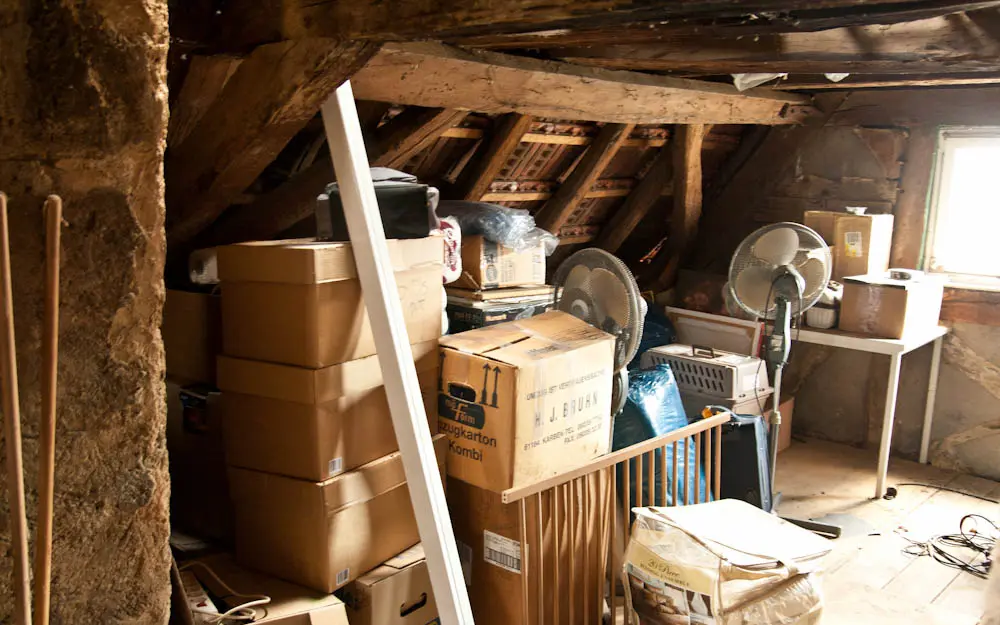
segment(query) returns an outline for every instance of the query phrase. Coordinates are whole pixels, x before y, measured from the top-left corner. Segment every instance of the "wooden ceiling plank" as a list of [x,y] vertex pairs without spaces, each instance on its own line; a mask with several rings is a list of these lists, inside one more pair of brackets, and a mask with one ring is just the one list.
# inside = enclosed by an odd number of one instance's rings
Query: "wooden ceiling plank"
[[467,116],[468,112],[451,109],[407,109],[385,124],[374,139],[376,156],[371,165],[394,168],[401,167],[415,155],[428,147],[441,137],[444,132],[458,124]]
[[566,222],[600,176],[634,128],[634,124],[606,124],[600,131],[573,172],[559,188],[553,196],[542,208],[536,216],[538,226],[551,232],[557,232]]
[[495,126],[489,137],[489,141],[485,142],[469,164],[462,171],[459,179],[456,184],[456,196],[466,200],[479,201],[489,190],[489,186],[496,178],[531,126],[532,116],[512,113],[495,120]]
[[173,146],[184,142],[208,109],[222,91],[228,81],[239,66],[243,59],[235,56],[222,54],[209,56],[199,55],[193,56],[176,101],[170,112],[168,136],[168,145]]
[[185,140],[172,148],[166,164],[168,217],[168,241],[175,246],[185,244],[212,223],[257,177],[276,157],[292,137],[314,117],[323,101],[375,53],[377,46],[365,43],[324,40],[299,40],[266,45],[256,49],[242,62]]
[[623,206],[614,213],[598,238],[597,245],[610,253],[615,253],[639,224],[662,194],[662,190],[671,183],[673,172],[673,153],[668,146],[658,152],[648,172],[629,195]]
[[674,195],[670,234],[667,240],[667,250],[669,254],[667,264],[657,283],[664,288],[670,288],[674,285],[680,265],[685,259],[695,241],[702,210],[703,193],[702,184],[702,145],[708,129],[705,125],[693,124],[679,127],[673,143]]
[[860,74],[852,75],[839,82],[833,82],[821,76],[806,78],[796,75],[774,85],[775,89],[796,91],[876,89],[881,88],[959,86],[1000,84],[1000,71],[996,72],[971,72],[912,74]]
[[389,44],[351,79],[357,95],[363,99],[390,100],[409,105],[460,108],[491,114],[513,112],[553,118],[619,123],[732,123],[789,124],[802,122],[815,112],[808,97],[766,89],[753,89],[741,92],[729,85],[629,72],[613,71],[489,52],[463,50],[437,43]]

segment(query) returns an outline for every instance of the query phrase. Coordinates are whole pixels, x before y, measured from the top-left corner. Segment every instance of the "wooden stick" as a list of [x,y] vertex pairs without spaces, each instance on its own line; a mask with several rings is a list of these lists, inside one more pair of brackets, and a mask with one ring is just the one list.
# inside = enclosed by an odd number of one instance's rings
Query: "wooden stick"
[[34,562],[34,615],[38,625],[49,625],[52,548],[56,411],[59,316],[60,247],[62,211],[62,199],[52,194],[46,201],[43,209],[46,229],[46,271],[43,346],[44,370],[39,442],[38,510]]
[[0,192],[0,296],[3,300],[0,312],[3,316],[3,328],[0,332],[0,367],[2,375],[2,387],[5,443],[7,458],[7,481],[14,566],[14,591],[15,597],[14,618],[17,625],[31,625],[29,567],[23,470],[13,310],[7,202],[6,196]]

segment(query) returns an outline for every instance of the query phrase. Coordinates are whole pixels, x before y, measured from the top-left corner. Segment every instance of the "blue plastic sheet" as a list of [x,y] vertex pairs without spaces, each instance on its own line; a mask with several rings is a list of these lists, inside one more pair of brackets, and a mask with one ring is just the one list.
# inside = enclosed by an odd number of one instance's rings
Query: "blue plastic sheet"
[[641,356],[650,348],[663,346],[677,342],[676,328],[668,317],[653,306],[649,306],[645,315],[642,336],[636,354],[626,367],[631,371],[639,368]]
[[[614,451],[666,434],[689,424],[681,400],[677,385],[669,365],[661,364],[652,369],[630,371],[628,397],[625,407],[615,420],[613,432],[612,444]],[[648,475],[649,466],[646,454],[631,461],[629,492],[632,505],[666,506],[673,499],[673,445],[669,445],[665,450],[654,454],[654,491],[652,499],[649,498],[647,479],[642,480],[641,500],[637,496],[634,482],[637,469],[643,477]],[[692,501],[710,500],[705,498],[707,489],[703,469],[696,464],[693,438],[689,437],[677,442],[678,466],[679,478],[678,503],[685,501],[689,494],[694,495],[696,475],[700,475],[700,490]],[[623,492],[623,470],[618,467],[618,492]],[[667,489],[667,501],[662,498],[662,477],[666,475]],[[686,471],[684,467],[684,454],[690,444]]]

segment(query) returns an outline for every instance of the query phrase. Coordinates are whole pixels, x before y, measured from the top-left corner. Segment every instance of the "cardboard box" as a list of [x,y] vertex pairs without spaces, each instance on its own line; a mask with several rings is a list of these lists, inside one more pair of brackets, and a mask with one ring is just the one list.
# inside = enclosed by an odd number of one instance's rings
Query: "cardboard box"
[[442,384],[438,402],[439,430],[450,437],[448,475],[496,492],[551,477],[608,452],[609,440],[614,338],[567,313],[553,311],[533,318],[496,325],[442,338]]
[[162,336],[165,352],[167,374],[179,381],[186,383],[198,382],[214,385],[216,378],[216,357],[221,351],[222,342],[220,297],[216,295],[167,289],[163,313]]
[[911,280],[893,280],[885,274],[848,277],[844,279],[844,291],[840,314],[839,329],[884,338],[900,339],[909,334],[938,326],[943,294],[943,281],[935,276],[925,276]]
[[[395,452],[370,463],[322,482],[312,482],[234,467],[229,467],[230,489],[236,514],[236,555],[242,565],[324,592],[332,592],[418,542],[419,536],[405,478],[401,454]],[[438,434],[433,441],[442,475],[445,467],[446,438]]]
[[545,285],[545,257],[544,248],[541,243],[529,249],[519,252],[487,240],[481,234],[462,238],[462,275],[453,283],[454,287],[476,289],[491,289],[527,285]]
[[[447,499],[476,625],[580,625],[583,613],[600,614],[599,597],[603,597],[604,577],[595,573],[606,554],[601,548],[604,508],[596,503],[608,496],[611,485],[603,474],[598,473],[582,479],[586,484],[589,506],[584,507],[582,500],[583,487],[577,489],[576,531],[570,533],[566,500],[560,502],[557,514],[552,504],[555,498],[543,497],[541,515],[543,526],[549,528],[544,533],[544,543],[539,539],[536,522],[528,522],[524,539],[529,557],[522,559],[519,503],[503,504],[501,495],[452,478],[448,479]],[[543,620],[539,622],[537,585],[531,582],[525,599],[522,576],[525,565],[531,581],[543,575]],[[528,497],[525,502],[527,519],[538,519],[537,497]],[[559,562],[560,577],[557,589],[554,572],[557,557]],[[522,609],[527,601],[529,620],[524,624]],[[558,519],[559,546],[557,551],[554,528]],[[559,618],[555,618],[555,604],[559,602]],[[576,618],[570,621],[570,602]],[[574,584],[571,588],[571,571]]]
[[229,495],[223,441],[222,413],[219,404],[219,394],[214,388],[203,385],[185,387],[169,377],[166,381],[167,401],[167,424],[166,433],[171,483],[170,496],[170,511],[172,525],[196,536],[229,544],[233,536],[233,513]]
[[804,212],[803,224],[817,232],[828,245],[832,245],[835,240],[835,222],[837,217],[846,213],[830,211],[814,210],[809,210]]
[[507,301],[503,300],[478,302],[461,298],[449,297],[446,309],[449,320],[449,332],[453,334],[510,321],[529,318],[551,310],[554,302],[551,297],[540,299],[531,298],[525,301]]
[[[396,451],[398,447],[377,355],[321,369],[309,369],[222,356],[219,360],[219,378],[224,418],[226,458],[230,465],[314,481],[322,481]],[[435,393],[438,375],[438,344],[436,340],[412,346],[431,433],[437,432]]]
[[[316,368],[321,368],[375,354],[374,340],[364,304],[350,244],[294,240],[244,243],[219,248],[219,268],[222,287],[223,349],[230,356]],[[441,294],[443,249],[440,236],[421,239],[389,240],[389,249],[410,342],[417,343],[435,339],[441,335],[442,298]]]
[[424,625],[437,624],[439,616],[433,594],[422,545],[419,544],[388,560],[381,566],[368,572],[336,593],[345,601],[351,625]]
[[845,277],[886,271],[889,267],[892,240],[893,222],[893,215],[857,215],[843,214],[836,217],[834,229],[835,233],[833,244],[834,261],[832,278],[838,280]]
[[[219,583],[220,579],[228,587],[243,594],[254,595],[264,595],[272,599],[267,605],[256,608],[257,616],[252,623],[270,625],[349,625],[347,610],[342,601],[334,595],[320,593],[270,577],[249,571],[236,565],[228,554],[219,554],[195,560],[185,570],[190,571],[210,594],[233,603],[215,606],[221,613],[249,600],[244,598],[230,597],[229,591]],[[219,579],[215,578],[205,570],[206,565]]]

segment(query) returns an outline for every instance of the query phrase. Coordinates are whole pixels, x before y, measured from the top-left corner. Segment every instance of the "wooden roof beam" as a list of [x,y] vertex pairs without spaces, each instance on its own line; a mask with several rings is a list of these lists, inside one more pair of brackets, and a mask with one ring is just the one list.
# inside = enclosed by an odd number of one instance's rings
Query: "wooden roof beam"
[[692,124],[678,127],[673,144],[674,174],[674,203],[671,218],[671,226],[666,249],[669,254],[666,266],[658,281],[658,285],[664,288],[670,288],[674,285],[681,264],[689,253],[696,238],[702,207],[703,196],[702,181],[702,144],[708,129],[705,125]]
[[611,217],[598,238],[597,245],[610,253],[615,253],[639,224],[662,194],[662,190],[671,184],[673,173],[673,156],[672,151],[668,145],[659,151],[647,173],[631,192],[622,206]]
[[473,201],[480,201],[489,190],[490,184],[499,176],[500,172],[531,126],[532,116],[515,113],[510,113],[495,120],[493,130],[489,137],[489,141],[481,145],[473,159],[462,171],[455,185],[455,197]]
[[606,124],[588,148],[580,162],[550,200],[544,205],[535,217],[537,226],[557,234],[591,189],[594,183],[600,176],[634,128],[634,124]]
[[358,98],[398,102],[410,105],[459,108],[486,113],[518,113],[537,116],[616,123],[683,123],[782,124],[801,123],[815,112],[807,97],[765,89],[752,89],[741,93],[729,85],[627,72],[607,70],[481,51],[467,51],[437,43],[389,44],[351,79]]

